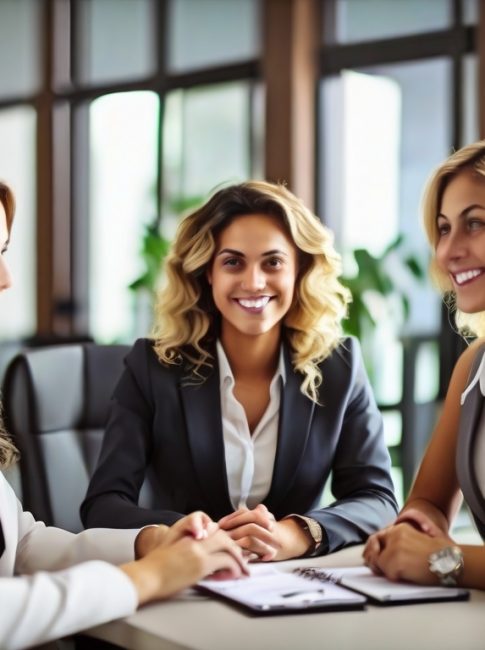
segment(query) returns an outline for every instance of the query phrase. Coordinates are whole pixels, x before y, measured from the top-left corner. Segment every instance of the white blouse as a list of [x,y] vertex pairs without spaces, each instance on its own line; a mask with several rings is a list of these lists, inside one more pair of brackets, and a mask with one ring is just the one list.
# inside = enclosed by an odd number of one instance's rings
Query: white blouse
[[244,507],[253,508],[264,500],[270,491],[277,445],[281,386],[280,377],[284,384],[286,378],[283,351],[281,350],[278,368],[270,384],[270,401],[266,410],[252,435],[244,409],[234,396],[235,380],[226,355],[221,343],[217,340],[217,351],[220,379],[221,410],[226,469],[230,499],[234,508]]
[[[135,588],[127,576],[111,563],[117,564],[133,560],[136,530],[115,530],[101,529],[85,531],[77,535],[36,522],[30,513],[24,512],[12,489],[0,471],[0,519],[5,540],[5,549],[0,558],[0,649],[9,650],[40,644],[134,612],[138,604]],[[13,574],[27,574],[19,577]]]

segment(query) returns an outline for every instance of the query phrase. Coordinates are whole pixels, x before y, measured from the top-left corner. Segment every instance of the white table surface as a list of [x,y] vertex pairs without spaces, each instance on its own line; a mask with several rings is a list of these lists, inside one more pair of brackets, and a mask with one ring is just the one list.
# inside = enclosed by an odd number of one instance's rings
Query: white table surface
[[[88,634],[131,650],[312,650],[316,649],[337,650],[485,650],[485,592],[471,590],[469,602],[434,603],[387,607],[369,605],[365,611],[350,611],[262,617],[253,617],[227,604],[187,591],[174,600],[144,607],[132,616],[91,629]],[[323,558],[280,563],[282,568],[291,568],[295,566],[348,566],[361,564],[361,547],[354,547]]]

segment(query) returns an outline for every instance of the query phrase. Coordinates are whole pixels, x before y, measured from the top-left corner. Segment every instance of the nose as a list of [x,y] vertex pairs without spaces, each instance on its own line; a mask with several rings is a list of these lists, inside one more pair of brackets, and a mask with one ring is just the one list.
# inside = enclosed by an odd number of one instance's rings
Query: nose
[[261,291],[265,288],[266,284],[266,277],[264,272],[259,266],[253,265],[248,265],[245,271],[241,281],[241,288],[246,291]]
[[0,255],[0,292],[6,290],[11,287],[12,283],[11,275],[9,271],[8,267],[4,259]]
[[436,251],[436,258],[439,265],[446,267],[450,262],[462,260],[467,254],[466,236],[458,230],[451,230],[445,238],[441,239],[438,243]]

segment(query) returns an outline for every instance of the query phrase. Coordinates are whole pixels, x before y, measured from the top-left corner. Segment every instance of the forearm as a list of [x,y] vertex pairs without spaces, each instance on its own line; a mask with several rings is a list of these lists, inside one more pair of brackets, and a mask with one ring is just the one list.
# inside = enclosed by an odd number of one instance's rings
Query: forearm
[[462,574],[458,580],[459,585],[470,588],[485,590],[485,546],[478,546],[464,545],[460,547],[464,556],[464,569]]
[[436,504],[429,500],[421,497],[411,497],[406,502],[399,516],[400,521],[406,521],[406,512],[412,509],[418,510],[424,514],[436,524],[444,533],[448,533],[450,525],[450,522],[444,513]]
[[395,518],[397,514],[397,505],[392,494],[382,496],[372,492],[362,492],[345,499],[338,500],[328,507],[304,513],[314,519],[321,525],[324,531],[324,541],[316,553],[320,555],[334,552],[344,547],[365,542],[368,536],[374,532],[390,524]]
[[170,526],[184,516],[184,514],[169,510],[143,508],[133,503],[128,501],[118,494],[110,493],[90,498],[83,503],[81,511],[82,521],[87,528],[107,527],[112,528],[139,528],[152,524],[163,524]]

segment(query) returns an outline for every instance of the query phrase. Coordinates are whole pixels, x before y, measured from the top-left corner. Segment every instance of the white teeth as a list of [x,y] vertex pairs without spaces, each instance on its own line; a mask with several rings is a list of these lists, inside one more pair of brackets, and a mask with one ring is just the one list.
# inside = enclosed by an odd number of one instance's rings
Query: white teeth
[[482,274],[482,270],[468,270],[470,271],[466,271],[455,274],[455,278],[456,282],[460,285]]
[[238,301],[240,305],[246,308],[260,309],[266,306],[270,300],[270,296],[266,296],[256,299],[239,299]]

